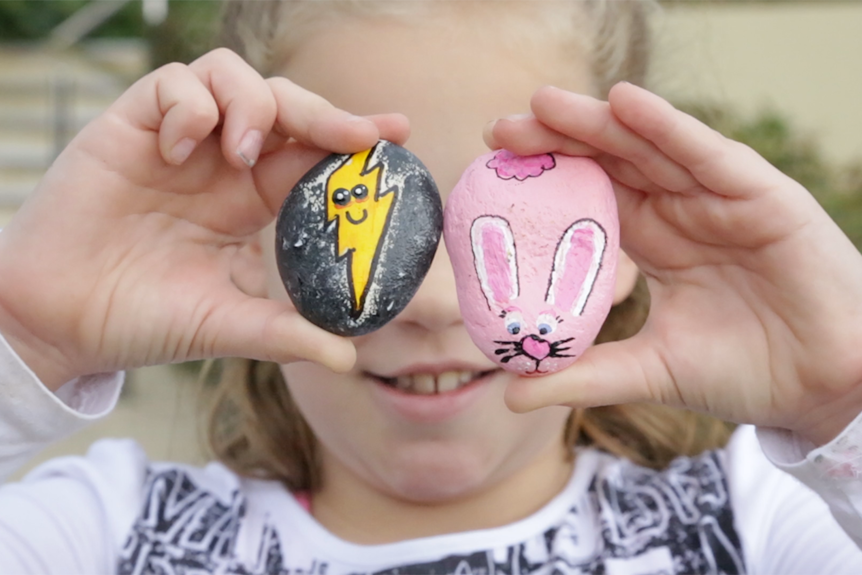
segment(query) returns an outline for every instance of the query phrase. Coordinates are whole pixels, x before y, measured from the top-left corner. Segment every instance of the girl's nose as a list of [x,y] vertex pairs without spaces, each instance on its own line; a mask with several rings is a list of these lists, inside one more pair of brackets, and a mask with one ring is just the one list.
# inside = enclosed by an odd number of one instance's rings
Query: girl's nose
[[396,320],[414,324],[430,331],[439,331],[461,322],[461,315],[458,303],[454,273],[442,238],[428,273],[416,294]]

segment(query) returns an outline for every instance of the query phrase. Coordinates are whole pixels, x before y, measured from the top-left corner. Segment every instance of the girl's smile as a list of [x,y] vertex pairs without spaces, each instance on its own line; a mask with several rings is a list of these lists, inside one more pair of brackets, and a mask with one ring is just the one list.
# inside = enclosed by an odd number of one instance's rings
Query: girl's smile
[[454,365],[442,363],[434,367],[411,366],[392,377],[385,377],[368,374],[369,378],[375,383],[374,392],[375,400],[380,402],[381,408],[392,413],[397,417],[417,423],[441,423],[457,417],[470,408],[473,403],[483,399],[493,381],[506,377],[506,373],[498,369],[480,371],[458,368]]

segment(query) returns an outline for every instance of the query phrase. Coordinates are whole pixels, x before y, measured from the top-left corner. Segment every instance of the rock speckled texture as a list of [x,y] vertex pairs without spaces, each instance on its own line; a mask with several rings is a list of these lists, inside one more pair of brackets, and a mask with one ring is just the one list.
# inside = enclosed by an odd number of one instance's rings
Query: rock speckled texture
[[406,149],[386,141],[380,141],[374,148],[354,155],[335,154],[326,158],[309,171],[295,186],[281,208],[276,225],[276,253],[278,268],[288,294],[299,312],[316,325],[339,335],[358,336],[380,328],[402,311],[418,289],[432,262],[443,227],[442,205],[436,185],[424,165]]

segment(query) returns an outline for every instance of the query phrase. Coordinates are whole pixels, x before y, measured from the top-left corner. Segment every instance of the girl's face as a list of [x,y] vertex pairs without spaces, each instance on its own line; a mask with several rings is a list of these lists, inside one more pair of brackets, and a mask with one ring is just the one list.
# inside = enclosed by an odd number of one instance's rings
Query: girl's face
[[[464,328],[458,306],[453,271],[442,243],[427,278],[406,310],[381,330],[355,339],[359,359],[353,371],[343,376],[306,362],[282,367],[292,394],[320,441],[325,484],[319,500],[345,494],[370,500],[382,497],[407,502],[443,505],[518,484],[537,501],[510,502],[514,513],[528,513],[552,497],[567,479],[569,468],[562,439],[569,408],[557,407],[519,415],[508,410],[502,398],[511,374],[499,370],[473,345]],[[407,23],[375,18],[349,19],[319,30],[300,46],[280,72],[298,84],[328,99],[337,106],[358,115],[401,111],[410,119],[412,135],[406,146],[427,165],[438,185],[444,201],[467,164],[487,150],[481,138],[484,125],[497,117],[529,111],[530,95],[547,83],[581,92],[592,92],[587,60],[574,49],[536,33],[525,35],[530,41],[513,41],[510,26],[488,9],[479,14],[454,13],[451,18]],[[272,263],[269,290],[272,297],[287,297]],[[409,393],[387,386],[382,378],[412,387]],[[466,383],[465,387],[444,393],[426,393],[435,387],[449,388]],[[525,15],[522,26],[538,26]]]

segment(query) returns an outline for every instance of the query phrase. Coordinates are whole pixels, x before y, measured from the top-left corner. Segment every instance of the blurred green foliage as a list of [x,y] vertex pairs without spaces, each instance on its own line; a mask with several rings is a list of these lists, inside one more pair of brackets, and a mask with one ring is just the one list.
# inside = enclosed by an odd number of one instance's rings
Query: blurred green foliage
[[846,166],[836,166],[824,158],[815,139],[797,130],[785,116],[774,110],[764,110],[749,119],[722,106],[705,104],[689,104],[678,106],[726,136],[749,145],[780,170],[803,185],[812,193],[858,248],[862,251],[862,160]]
[[[152,68],[174,61],[188,63],[209,49],[218,24],[221,4],[219,0],[170,0],[167,19],[160,25],[151,27],[144,24],[141,0],[136,0],[128,3],[89,34],[87,38],[144,38],[150,46]],[[33,41],[45,40],[53,29],[92,0],[0,0],[0,42]]]
[[664,6],[684,5],[711,4],[787,4],[807,2],[821,2],[819,3],[835,2],[856,1],[854,0],[657,0],[658,4]]
[[220,0],[171,0],[168,18],[161,25],[147,29],[146,34],[151,50],[151,61],[154,68],[170,62],[178,62],[189,63],[212,48],[220,19],[221,5]]
[[[20,41],[45,39],[53,29],[90,1],[88,0],[0,0],[0,42]],[[141,3],[137,1],[126,5],[101,26],[92,33],[91,37],[140,37],[144,31]]]

